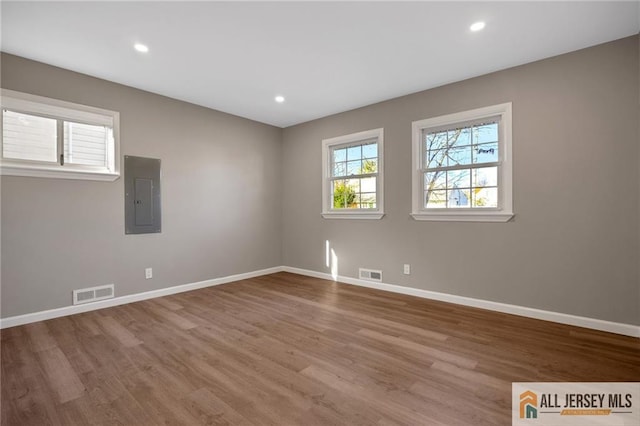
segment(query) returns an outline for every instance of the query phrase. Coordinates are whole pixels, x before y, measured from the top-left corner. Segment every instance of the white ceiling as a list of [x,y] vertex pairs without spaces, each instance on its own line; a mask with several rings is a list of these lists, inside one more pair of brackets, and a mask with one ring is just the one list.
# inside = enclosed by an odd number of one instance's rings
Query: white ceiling
[[[639,2],[339,2],[187,2],[1,2],[2,51],[278,126],[284,127],[388,99],[639,33]],[[486,29],[475,34],[469,30],[469,25],[478,20],[486,21]],[[132,46],[137,42],[148,44],[150,51],[146,54],[137,53]],[[273,98],[278,94],[285,96],[287,101],[278,105]]]

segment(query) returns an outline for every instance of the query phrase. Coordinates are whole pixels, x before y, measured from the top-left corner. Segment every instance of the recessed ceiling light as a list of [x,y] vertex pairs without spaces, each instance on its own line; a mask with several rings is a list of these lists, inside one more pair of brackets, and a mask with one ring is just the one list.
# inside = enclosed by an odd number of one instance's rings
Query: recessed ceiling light
[[283,103],[285,100],[285,98],[283,96],[279,95],[275,97],[275,101],[279,103]]
[[139,51],[137,52],[147,53],[149,50],[148,46],[145,45],[140,43],[135,43],[134,46],[135,50]]
[[476,32],[474,31],[479,31],[485,28],[485,22],[480,21],[474,23],[470,26],[470,30]]

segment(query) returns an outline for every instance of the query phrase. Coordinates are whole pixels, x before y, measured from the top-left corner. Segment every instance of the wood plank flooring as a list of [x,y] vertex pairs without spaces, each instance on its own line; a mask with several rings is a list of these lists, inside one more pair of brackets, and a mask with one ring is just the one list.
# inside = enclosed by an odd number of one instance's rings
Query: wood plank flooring
[[640,381],[640,339],[632,338],[335,283],[287,273],[280,273],[253,279],[3,330],[1,334],[1,425],[8,425],[317,425],[511,425],[511,381]]

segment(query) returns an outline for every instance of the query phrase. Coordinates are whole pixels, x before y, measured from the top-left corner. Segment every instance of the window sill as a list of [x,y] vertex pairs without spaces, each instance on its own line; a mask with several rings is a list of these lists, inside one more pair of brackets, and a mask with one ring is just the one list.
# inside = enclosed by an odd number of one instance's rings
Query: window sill
[[7,164],[0,164],[0,175],[5,176],[37,177],[42,178],[74,179],[79,180],[110,181],[114,181],[119,178],[119,173],[99,172],[74,169],[63,170],[56,167],[51,167],[41,166],[35,167],[31,166]]
[[372,220],[380,219],[384,216],[384,212],[375,211],[377,212],[323,212],[322,217],[326,219],[365,219]]
[[442,221],[465,222],[497,222],[502,223],[510,221],[514,217],[514,213],[494,212],[445,212],[447,213],[442,212],[432,213],[421,212],[419,213],[412,213],[411,216],[417,221]]

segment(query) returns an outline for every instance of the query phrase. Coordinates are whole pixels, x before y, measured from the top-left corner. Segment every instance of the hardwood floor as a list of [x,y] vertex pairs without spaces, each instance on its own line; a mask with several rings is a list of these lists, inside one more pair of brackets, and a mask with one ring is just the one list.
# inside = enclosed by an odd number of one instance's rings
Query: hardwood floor
[[151,425],[162,424],[187,425],[511,425],[511,381],[640,381],[640,339],[627,337],[335,283],[287,273],[278,274],[3,330],[1,351],[1,425]]

